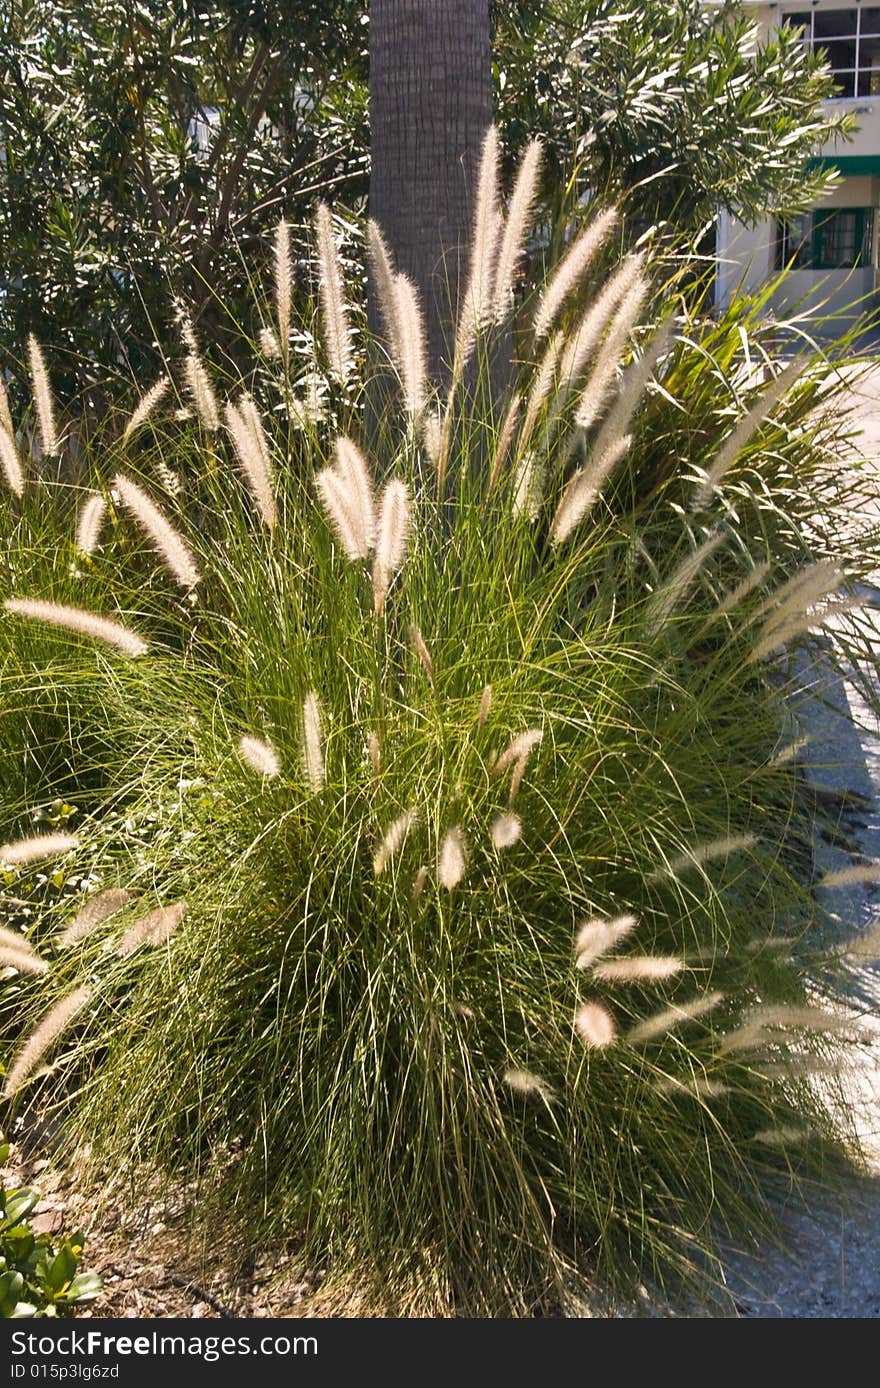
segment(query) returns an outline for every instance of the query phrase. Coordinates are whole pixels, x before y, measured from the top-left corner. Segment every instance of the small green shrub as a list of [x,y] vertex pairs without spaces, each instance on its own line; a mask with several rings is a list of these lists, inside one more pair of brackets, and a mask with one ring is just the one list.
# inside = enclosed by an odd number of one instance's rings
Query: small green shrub
[[[84,1239],[81,1232],[75,1232],[54,1243],[48,1234],[33,1234],[28,1217],[37,1209],[39,1194],[30,1188],[6,1189],[0,1184],[0,1318],[21,1317],[54,1317],[73,1313],[77,1308],[94,1300],[102,1291],[102,1280],[97,1273],[77,1273],[82,1254]],[[5,1163],[9,1153],[8,1145],[0,1146],[0,1164]]]
[[[358,386],[363,343],[345,296],[328,213],[318,217],[322,335],[290,338],[280,250],[280,316],[247,384],[266,404],[270,427],[247,394],[222,413],[195,354],[186,385],[204,434],[194,455],[192,426],[154,415],[98,459],[99,496],[48,562],[29,517],[46,504],[27,490],[9,507],[23,544],[2,626],[8,712],[40,705],[49,749],[84,780],[62,831],[34,836],[22,803],[0,856],[11,871],[51,857],[86,878],[77,913],[51,900],[4,946],[20,962],[6,984],[8,1032],[31,1026],[6,1080],[11,1100],[35,1079],[105,1170],[160,1173],[191,1188],[203,1223],[235,1229],[243,1253],[271,1234],[301,1235],[301,1252],[404,1312],[506,1314],[558,1306],[593,1277],[609,1286],[710,1277],[719,1234],[771,1223],[768,1187],[827,1174],[849,1141],[846,1116],[812,1078],[834,1066],[852,1027],[839,1008],[845,960],[826,944],[809,880],[810,820],[788,731],[785,652],[841,604],[845,576],[835,558],[844,503],[817,522],[800,495],[804,482],[833,496],[832,416],[814,416],[828,371],[811,356],[740,426],[759,396],[741,356],[762,347],[746,306],[715,327],[674,316],[674,286],[653,291],[641,262],[628,260],[601,286],[585,272],[542,300],[548,331],[519,344],[520,379],[495,399],[519,245],[496,241],[490,137],[470,282],[449,385],[440,397],[423,380],[419,308],[371,233],[399,391],[372,348],[370,389]],[[519,183],[506,226],[527,225],[528,188]]]

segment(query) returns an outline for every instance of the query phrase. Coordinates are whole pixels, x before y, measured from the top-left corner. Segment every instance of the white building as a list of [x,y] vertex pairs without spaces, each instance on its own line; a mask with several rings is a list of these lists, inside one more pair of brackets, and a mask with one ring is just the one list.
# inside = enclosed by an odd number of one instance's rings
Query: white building
[[774,293],[773,307],[780,312],[809,311],[817,316],[832,316],[831,330],[840,328],[863,312],[879,307],[878,240],[880,225],[880,6],[841,0],[809,0],[793,3],[746,0],[763,32],[788,23],[804,28],[804,43],[824,51],[839,88],[839,95],[825,104],[829,109],[853,112],[859,127],[852,142],[829,142],[820,157],[840,170],[841,182],[811,211],[786,223],[768,219],[749,229],[725,212],[718,224],[716,302],[722,308],[739,288],[754,290],[790,263],[792,268],[783,288]]

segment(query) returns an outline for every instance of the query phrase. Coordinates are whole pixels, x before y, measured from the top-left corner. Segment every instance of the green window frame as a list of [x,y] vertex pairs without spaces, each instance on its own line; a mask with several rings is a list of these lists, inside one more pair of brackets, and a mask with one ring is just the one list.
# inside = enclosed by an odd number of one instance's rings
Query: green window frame
[[781,223],[778,241],[777,269],[791,263],[793,269],[828,270],[871,266],[873,262],[874,209],[870,207],[836,207],[811,212]]

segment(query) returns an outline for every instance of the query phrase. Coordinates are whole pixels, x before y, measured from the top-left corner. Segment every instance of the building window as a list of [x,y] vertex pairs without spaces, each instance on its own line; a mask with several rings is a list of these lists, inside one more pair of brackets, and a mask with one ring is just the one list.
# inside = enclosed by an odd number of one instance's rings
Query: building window
[[838,84],[838,97],[845,98],[880,96],[880,6],[861,6],[853,9],[811,10],[788,11],[782,15],[782,24],[804,28],[804,41],[811,50],[822,50]]
[[849,268],[872,265],[874,214],[873,208],[837,208],[807,213],[781,223],[778,241],[777,269],[791,263],[792,269],[825,270]]

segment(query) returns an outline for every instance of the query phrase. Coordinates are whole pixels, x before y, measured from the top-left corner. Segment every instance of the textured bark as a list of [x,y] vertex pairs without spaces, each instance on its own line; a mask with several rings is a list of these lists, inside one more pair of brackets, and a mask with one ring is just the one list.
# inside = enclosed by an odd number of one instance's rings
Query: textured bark
[[418,288],[428,321],[429,370],[437,378],[451,358],[452,327],[466,269],[477,169],[482,141],[492,117],[488,0],[370,0],[370,111],[372,156],[369,212],[385,233],[397,267],[410,276]]

